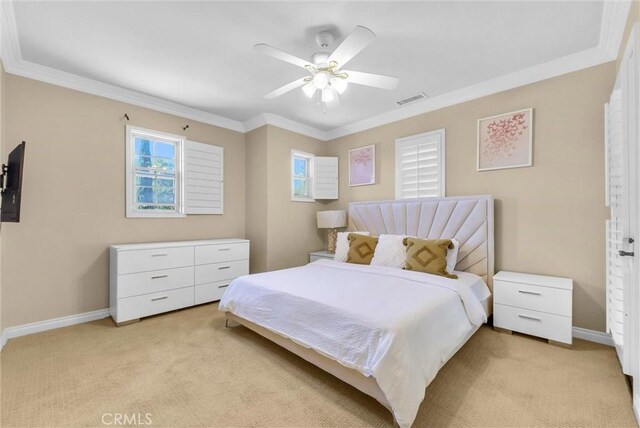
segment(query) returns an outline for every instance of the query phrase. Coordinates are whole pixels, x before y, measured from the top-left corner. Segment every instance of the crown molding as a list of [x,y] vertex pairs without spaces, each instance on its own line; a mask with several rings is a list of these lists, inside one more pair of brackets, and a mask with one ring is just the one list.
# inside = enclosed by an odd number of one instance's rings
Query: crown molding
[[615,60],[618,55],[632,0],[604,0],[600,36],[598,46],[522,70],[411,104],[331,130],[326,131],[271,113],[263,113],[244,122],[238,121],[163,99],[44,66],[22,59],[12,0],[1,0],[2,4],[2,16],[0,20],[0,56],[6,72],[95,95],[240,132],[248,132],[264,125],[272,125],[323,141],[331,140],[446,107],[562,75]]
[[249,132],[262,126],[267,125],[271,125],[323,141],[327,141],[327,132],[305,124],[271,113],[263,113],[248,120],[243,123],[245,132]]

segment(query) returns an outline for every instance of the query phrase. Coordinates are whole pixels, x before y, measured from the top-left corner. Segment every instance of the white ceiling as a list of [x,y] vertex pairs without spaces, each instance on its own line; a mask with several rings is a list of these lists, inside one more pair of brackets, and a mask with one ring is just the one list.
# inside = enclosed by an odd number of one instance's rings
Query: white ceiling
[[[27,1],[13,4],[21,56],[27,61],[143,93],[243,122],[262,113],[273,113],[322,130],[330,130],[399,108],[395,101],[422,91],[433,97],[595,47],[599,44],[603,1],[473,2],[179,2],[125,2],[99,1],[85,2]],[[255,43],[266,43],[306,59],[319,50],[313,38],[319,30],[332,29],[339,38],[331,49],[357,25],[367,26],[377,34],[376,40],[348,64],[349,69],[400,77],[400,85],[393,92],[351,84],[343,96],[341,106],[325,113],[298,89],[274,100],[265,100],[263,94],[305,75],[305,70],[253,51]]]

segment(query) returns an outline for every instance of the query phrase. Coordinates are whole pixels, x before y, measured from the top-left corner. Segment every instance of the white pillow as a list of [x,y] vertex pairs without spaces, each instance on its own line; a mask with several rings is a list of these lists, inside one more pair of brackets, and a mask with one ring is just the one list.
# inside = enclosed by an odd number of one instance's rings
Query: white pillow
[[454,246],[454,249],[448,249],[446,258],[447,264],[446,270],[450,275],[454,270],[457,263],[457,257],[460,245],[458,240],[452,238],[451,240]]
[[394,267],[401,269],[405,267],[406,261],[406,248],[402,242],[406,235],[399,235],[383,234],[378,237],[378,241],[371,264],[372,265]]
[[363,235],[370,235],[370,232],[360,231],[350,232],[338,232],[337,235],[336,246],[336,250],[334,256],[334,261],[346,262],[348,254],[349,246],[348,237],[349,233],[355,233]]

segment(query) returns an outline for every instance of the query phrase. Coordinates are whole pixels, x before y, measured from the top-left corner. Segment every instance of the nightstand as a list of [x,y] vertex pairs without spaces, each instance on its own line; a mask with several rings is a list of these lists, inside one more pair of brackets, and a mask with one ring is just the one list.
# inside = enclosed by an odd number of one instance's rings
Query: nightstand
[[494,307],[493,318],[494,328],[508,332],[515,331],[547,339],[550,343],[555,342],[566,344],[572,344],[572,295],[573,283],[572,279],[502,271],[493,277],[493,295]]
[[313,262],[320,259],[326,259],[333,260],[334,256],[334,254],[324,250],[325,251],[321,251],[311,252],[309,255],[309,262]]

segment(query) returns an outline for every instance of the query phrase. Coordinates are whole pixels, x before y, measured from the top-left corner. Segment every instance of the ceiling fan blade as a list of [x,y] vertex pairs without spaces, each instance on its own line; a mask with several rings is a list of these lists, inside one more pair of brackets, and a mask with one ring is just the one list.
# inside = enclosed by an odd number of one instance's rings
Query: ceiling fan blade
[[309,66],[314,67],[309,61],[304,60],[286,52],[266,44],[258,44],[254,46],[254,50],[268,55],[281,60],[303,68],[307,68]]
[[356,27],[329,57],[328,62],[335,61],[338,65],[338,67],[342,67],[372,42],[376,36],[370,29],[362,26],[356,26]]
[[267,99],[272,99],[291,91],[292,90],[302,86],[307,83],[307,78],[305,77],[294,81],[275,90],[263,96]]
[[390,90],[394,89],[398,86],[399,82],[398,78],[375,74],[353,71],[341,70],[348,75],[347,82],[384,89]]

